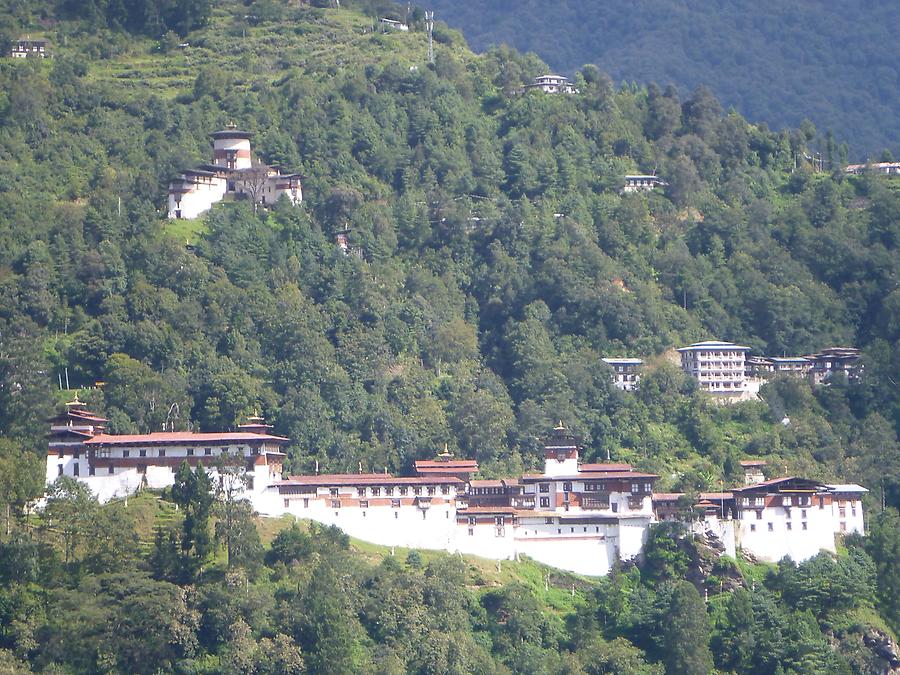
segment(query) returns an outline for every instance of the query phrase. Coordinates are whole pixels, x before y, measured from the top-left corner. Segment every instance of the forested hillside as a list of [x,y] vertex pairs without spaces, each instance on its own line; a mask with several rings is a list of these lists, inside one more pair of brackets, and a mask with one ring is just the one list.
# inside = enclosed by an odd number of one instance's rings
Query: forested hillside
[[[118,433],[176,428],[227,430],[259,411],[290,439],[288,471],[403,470],[443,449],[478,460],[486,477],[536,467],[544,434],[560,419],[585,439],[587,460],[609,457],[661,475],[659,488],[693,492],[735,482],[743,457],[765,457],[773,472],[864,483],[880,537],[801,568],[729,570],[712,572],[709,626],[695,587],[674,582],[694,568],[691,556],[661,540],[657,567],[628,571],[579,596],[587,608],[537,622],[531,596],[505,586],[484,595],[454,571],[449,592],[435,582],[445,572],[385,564],[384,578],[306,542],[259,568],[260,548],[246,559],[266,593],[239,577],[197,578],[215,548],[171,532],[141,551],[97,533],[121,529],[70,487],[58,494],[58,517],[73,519],[56,559],[53,523],[34,523],[50,534],[6,541],[0,645],[38,669],[65,663],[76,672],[140,670],[142,662],[172,671],[179,659],[198,659],[177,672],[219,672],[220,663],[254,649],[272,655],[271,641],[302,646],[310,672],[326,672],[327,649],[344,650],[333,672],[640,672],[656,672],[666,658],[671,672],[704,672],[709,659],[734,672],[867,672],[864,631],[898,629],[896,509],[900,504],[899,290],[900,184],[886,177],[815,173],[805,158],[821,139],[809,125],[778,133],[727,112],[704,87],[682,98],[672,89],[619,87],[593,66],[576,75],[580,96],[511,95],[547,65],[504,48],[475,57],[457,32],[438,26],[433,66],[417,10],[409,33],[379,33],[371,18],[386,11],[369,4],[317,8],[264,0],[249,5],[221,1],[182,25],[159,3],[143,3],[163,17],[152,31],[130,25],[130,2],[101,4],[80,16],[50,3],[7,3],[5,31],[49,37],[53,59],[0,62],[0,473],[4,503],[20,507],[26,476],[43,471],[47,416],[76,390]],[[672,347],[709,336],[744,343],[765,354],[802,354],[838,343],[863,349],[865,378],[815,389],[801,380],[776,381],[762,389],[763,402],[716,408],[665,356]],[[221,203],[199,221],[165,221],[166,185],[179,169],[209,160],[209,133],[232,122],[254,133],[254,150],[266,161],[304,174],[304,203],[254,211],[246,202]],[[169,651],[125,652],[108,627],[126,620],[137,636],[144,611],[87,599],[147,597],[149,616],[170,616]],[[601,357],[629,355],[650,361],[637,393],[616,391]],[[622,195],[624,174],[656,171],[670,183],[664,193]],[[428,618],[408,627],[403,611],[381,616],[396,589],[424,594],[397,602]],[[713,654],[672,654],[672,644],[706,644],[714,627]],[[260,658],[232,672],[289,672]],[[234,613],[216,612],[221,595],[243,597]],[[344,255],[333,235],[347,228],[354,253]],[[696,620],[687,626],[662,626],[677,611]],[[448,621],[467,637],[447,641]],[[66,650],[77,630],[85,651]],[[859,582],[850,598],[831,591]],[[592,666],[633,657],[632,666]]]
[[884,149],[900,152],[900,128],[895,111],[900,100],[900,71],[896,68],[900,51],[893,29],[900,21],[897,5],[890,0],[839,3],[827,0],[803,0],[787,3],[774,0],[753,3],[731,0],[712,4],[699,0],[637,0],[626,5],[614,2],[547,2],[543,0],[468,2],[438,0],[432,4],[437,17],[462,30],[478,52],[503,42],[524,51],[535,51],[555,69],[570,73],[588,63],[596,64],[618,81],[673,84],[685,93],[702,84],[708,86],[726,107],[734,107],[748,119],[767,122],[771,128],[796,127],[807,117],[824,133],[830,129],[839,141],[848,141],[850,159],[864,161],[867,156],[877,159]]

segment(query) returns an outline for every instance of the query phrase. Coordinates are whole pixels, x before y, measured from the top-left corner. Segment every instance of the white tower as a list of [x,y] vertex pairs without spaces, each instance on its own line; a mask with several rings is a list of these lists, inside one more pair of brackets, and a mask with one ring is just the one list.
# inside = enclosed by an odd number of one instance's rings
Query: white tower
[[214,150],[213,163],[220,166],[233,170],[248,169],[252,167],[251,147],[250,143],[251,133],[238,130],[235,125],[229,124],[226,129],[214,132],[210,135],[214,141]]

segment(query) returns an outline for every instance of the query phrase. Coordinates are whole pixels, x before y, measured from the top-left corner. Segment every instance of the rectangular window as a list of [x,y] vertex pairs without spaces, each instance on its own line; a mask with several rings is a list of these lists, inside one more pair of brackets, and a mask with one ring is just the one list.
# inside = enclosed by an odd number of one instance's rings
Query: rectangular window
[[405,486],[401,486],[399,489],[399,494],[402,496],[406,496],[408,493],[408,488]]
[[756,519],[758,520],[762,520],[762,511],[758,511],[760,510],[756,511]]
[[194,456],[194,449],[192,448],[188,448],[187,451],[187,456]]
[[290,500],[286,498],[283,500],[284,506],[284,508],[289,508],[290,504]]
[[639,492],[639,485],[636,483],[632,483],[631,486],[631,493],[635,493]]
[[309,498],[303,498],[303,506],[304,508],[308,508],[309,506]]
[[139,452],[139,456],[142,457],[146,457],[146,451],[145,449],[141,449]]
[[166,455],[166,450],[164,449],[159,449],[158,454],[159,457],[165,457]]
[[79,476],[79,465],[76,461],[73,465],[73,476]]
[[618,503],[613,503],[611,504],[612,512],[617,513],[618,511]]
[[387,487],[386,486],[385,491],[386,496],[392,496],[394,491],[394,488],[392,487]]
[[359,504],[361,509],[362,507],[363,509],[368,508],[368,500],[360,500]]
[[802,511],[801,509],[801,515],[802,519],[806,519],[807,517],[807,512],[804,508]]
[[358,497],[364,497],[366,494],[366,488],[365,487],[361,487],[357,488]]
[[757,531],[756,530],[756,525],[755,523],[751,523],[750,527],[750,531],[753,532]]
[[818,499],[818,505],[820,509],[824,509],[825,500],[824,496],[819,496]]
[[338,488],[330,488],[330,495],[333,497],[337,497],[339,492]]
[[415,486],[414,488],[413,486],[413,491],[414,495],[418,496],[421,495],[421,487],[417,486]]
[[767,527],[768,531],[773,531],[774,527],[772,522],[768,522],[770,523],[767,523]]
[[92,464],[90,467],[89,465],[89,474],[90,476],[94,476],[95,474],[95,468]]
[[80,451],[76,450],[75,450],[73,454],[73,458],[77,461],[80,457]]
[[206,456],[210,456],[212,453],[212,448],[206,448],[204,449],[204,453]]
[[649,493],[652,491],[652,484],[650,483],[644,483],[644,492]]
[[448,495],[450,491],[449,486],[445,485],[442,485],[440,489],[441,489],[441,494],[444,495]]
[[114,475],[114,467],[111,465],[109,465],[108,468],[108,474],[112,475],[113,473]]
[[130,451],[128,450],[123,450],[122,455],[123,458],[128,458],[130,455]]
[[432,496],[434,495],[436,490],[434,486],[428,486],[427,489],[427,495]]
[[840,507],[839,510],[839,517],[841,518],[845,518],[846,516],[846,510],[844,507]]
[[842,532],[846,532],[846,523],[844,522],[840,522],[840,531]]
[[765,498],[763,497],[756,497],[755,500],[755,506],[762,507],[766,506],[765,505]]
[[58,476],[62,476],[64,472],[63,464],[59,464],[58,467]]
[[540,507],[543,508],[549,508],[550,505],[548,497],[540,497]]
[[792,530],[792,524],[791,522],[787,522],[786,525],[788,531]]
[[569,492],[572,490],[572,486],[571,482],[564,482],[563,485],[563,491],[565,492]]
[[808,528],[808,523],[806,522],[802,522],[801,524],[802,530],[807,530]]
[[856,515],[856,508],[857,507],[853,506],[851,508],[851,514],[854,518]]
[[380,496],[381,492],[381,488],[379,487],[372,487],[371,489],[371,493],[373,497],[376,496]]
[[783,496],[782,499],[782,505],[786,507],[790,507],[792,504],[792,498],[789,496]]
[[402,505],[400,499],[393,499],[392,498],[391,503],[392,508],[398,508]]
[[335,509],[341,508],[341,504],[340,500],[331,500],[331,507]]
[[549,484],[543,483],[539,485],[539,491],[542,493],[549,493]]
[[551,526],[554,522],[554,520],[552,517],[549,517],[545,518],[545,524],[551,524]]

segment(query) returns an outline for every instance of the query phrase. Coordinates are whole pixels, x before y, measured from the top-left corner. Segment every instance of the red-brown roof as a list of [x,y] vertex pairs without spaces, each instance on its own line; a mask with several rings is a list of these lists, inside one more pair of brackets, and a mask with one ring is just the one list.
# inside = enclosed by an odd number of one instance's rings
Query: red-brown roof
[[798,481],[802,483],[806,483],[808,486],[825,487],[823,484],[813,480],[792,476],[786,476],[768,480],[762,482],[741,487],[733,488],[733,493],[753,491],[763,488],[772,487],[791,481]]
[[750,467],[764,466],[767,464],[766,460],[743,460],[739,462],[740,466],[749,468]]
[[153,432],[155,433],[127,435],[99,434],[84,443],[87,445],[123,445],[186,444],[216,444],[240,442],[251,442],[263,440],[277,442],[288,442],[288,438],[273,435],[243,432],[204,433],[193,432]]
[[499,513],[510,514],[516,513],[517,510],[510,506],[483,506],[471,507],[458,510],[458,515],[464,516],[466,515]]
[[580,465],[579,470],[581,472],[601,472],[624,471],[630,471],[632,468],[630,464],[624,463],[586,463]]
[[397,477],[387,474],[330,474],[291,476],[288,479],[274,483],[278,485],[299,485],[327,487],[331,486],[382,485],[399,485],[410,484],[417,485],[463,484],[462,480],[452,476],[406,477]]
[[417,460],[415,463],[415,469],[420,472],[425,471],[440,471],[447,472],[464,470],[471,471],[477,471],[478,466],[476,460],[470,460]]
[[547,481],[556,481],[603,480],[607,479],[611,480],[620,479],[658,479],[660,475],[627,471],[614,471],[612,472],[595,472],[581,473],[577,475],[563,476],[548,476],[544,474],[527,474],[522,476],[522,482]]

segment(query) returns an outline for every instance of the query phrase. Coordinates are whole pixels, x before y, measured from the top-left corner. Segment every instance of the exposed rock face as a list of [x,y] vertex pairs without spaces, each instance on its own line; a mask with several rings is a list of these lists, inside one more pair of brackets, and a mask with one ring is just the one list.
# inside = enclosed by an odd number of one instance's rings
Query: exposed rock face
[[900,675],[900,647],[888,635],[881,631],[874,629],[868,629],[863,636],[863,642],[873,653],[877,660],[878,675]]

